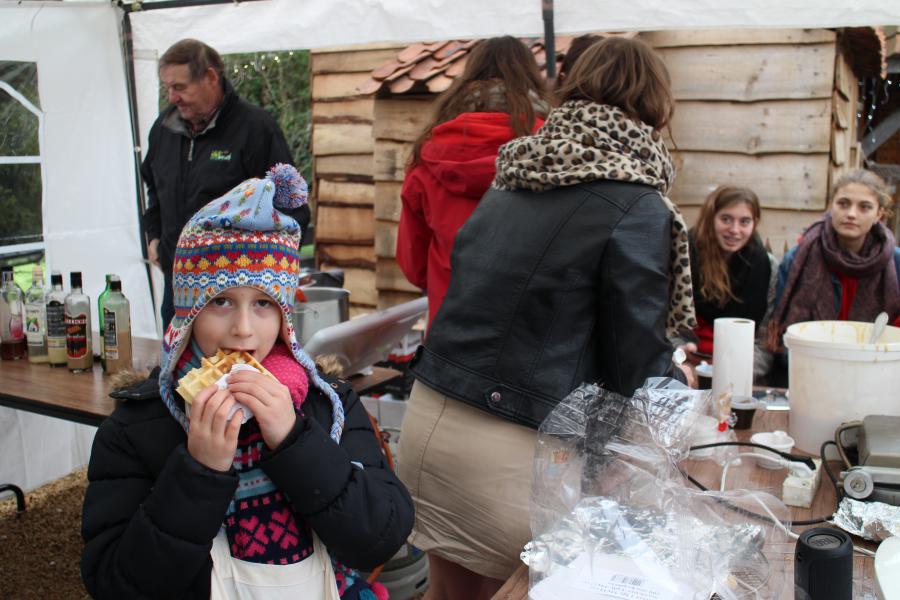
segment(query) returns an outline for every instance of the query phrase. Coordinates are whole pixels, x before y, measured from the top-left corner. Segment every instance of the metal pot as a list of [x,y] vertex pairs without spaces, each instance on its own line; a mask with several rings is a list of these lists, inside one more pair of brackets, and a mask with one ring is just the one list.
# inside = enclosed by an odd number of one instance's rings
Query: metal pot
[[301,345],[305,345],[308,340],[319,330],[349,320],[349,291],[343,288],[321,287],[308,287],[302,290],[307,299],[307,302],[298,302],[294,304],[293,320],[297,338]]

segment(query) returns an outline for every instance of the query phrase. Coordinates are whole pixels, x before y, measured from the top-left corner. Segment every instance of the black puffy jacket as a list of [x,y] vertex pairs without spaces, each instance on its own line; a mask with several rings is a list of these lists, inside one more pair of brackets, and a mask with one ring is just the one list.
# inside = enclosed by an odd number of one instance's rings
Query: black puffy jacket
[[[100,426],[92,447],[82,519],[82,535],[85,541],[81,567],[85,587],[94,598],[175,598],[209,599],[212,561],[209,552],[239,482],[236,473],[210,470],[193,459],[186,450],[186,434],[160,400],[157,379],[152,376],[146,382],[114,395],[126,401]],[[349,567],[369,569],[390,559],[405,541],[413,523],[413,507],[408,493],[387,465],[373,432],[367,413],[348,384],[324,377],[335,386],[344,403],[346,422],[340,446],[330,440],[331,403],[312,385],[295,428],[276,451],[264,451],[260,465],[273,482],[290,500],[294,513],[310,525],[334,557]],[[363,464],[363,470],[351,465],[352,460]]]
[[515,422],[537,427],[554,406],[582,382],[602,382],[607,389],[630,395],[647,377],[673,375],[672,348],[665,336],[668,295],[671,216],[656,190],[643,184],[601,181],[537,192],[490,190],[457,235],[451,259],[452,277],[447,295],[414,362],[413,373],[430,388]]

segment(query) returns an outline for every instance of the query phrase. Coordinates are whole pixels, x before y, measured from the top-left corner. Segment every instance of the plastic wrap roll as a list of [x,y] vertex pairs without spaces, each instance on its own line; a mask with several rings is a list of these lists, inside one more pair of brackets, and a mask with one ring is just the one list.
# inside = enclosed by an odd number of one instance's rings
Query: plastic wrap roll
[[716,318],[714,322],[713,375],[712,385],[713,398],[718,398],[721,393],[730,392],[735,396],[751,396],[753,381],[753,361],[755,324],[753,320],[737,318]]

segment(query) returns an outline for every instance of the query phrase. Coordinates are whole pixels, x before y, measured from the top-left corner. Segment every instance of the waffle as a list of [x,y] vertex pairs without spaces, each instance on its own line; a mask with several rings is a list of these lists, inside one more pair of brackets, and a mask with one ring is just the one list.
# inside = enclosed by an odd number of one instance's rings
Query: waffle
[[191,370],[179,380],[176,391],[188,404],[192,403],[193,399],[201,390],[215,383],[223,376],[229,373],[235,364],[246,364],[251,366],[267,376],[275,377],[268,371],[251,355],[245,351],[235,352],[226,352],[218,349],[215,356],[201,358],[201,366]]

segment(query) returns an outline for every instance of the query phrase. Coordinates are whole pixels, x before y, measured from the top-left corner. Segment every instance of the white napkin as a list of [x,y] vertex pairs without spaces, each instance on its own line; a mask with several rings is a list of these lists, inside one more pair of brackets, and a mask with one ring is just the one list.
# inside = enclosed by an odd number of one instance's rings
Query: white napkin
[[[227,379],[230,374],[240,371],[249,370],[255,372],[259,372],[259,370],[250,365],[241,363],[233,365],[231,370],[228,374],[224,375],[214,383],[221,389],[227,389]],[[252,410],[238,402],[237,402],[231,409],[227,418],[230,421],[235,414],[240,410],[242,414],[242,425],[254,417]]]

